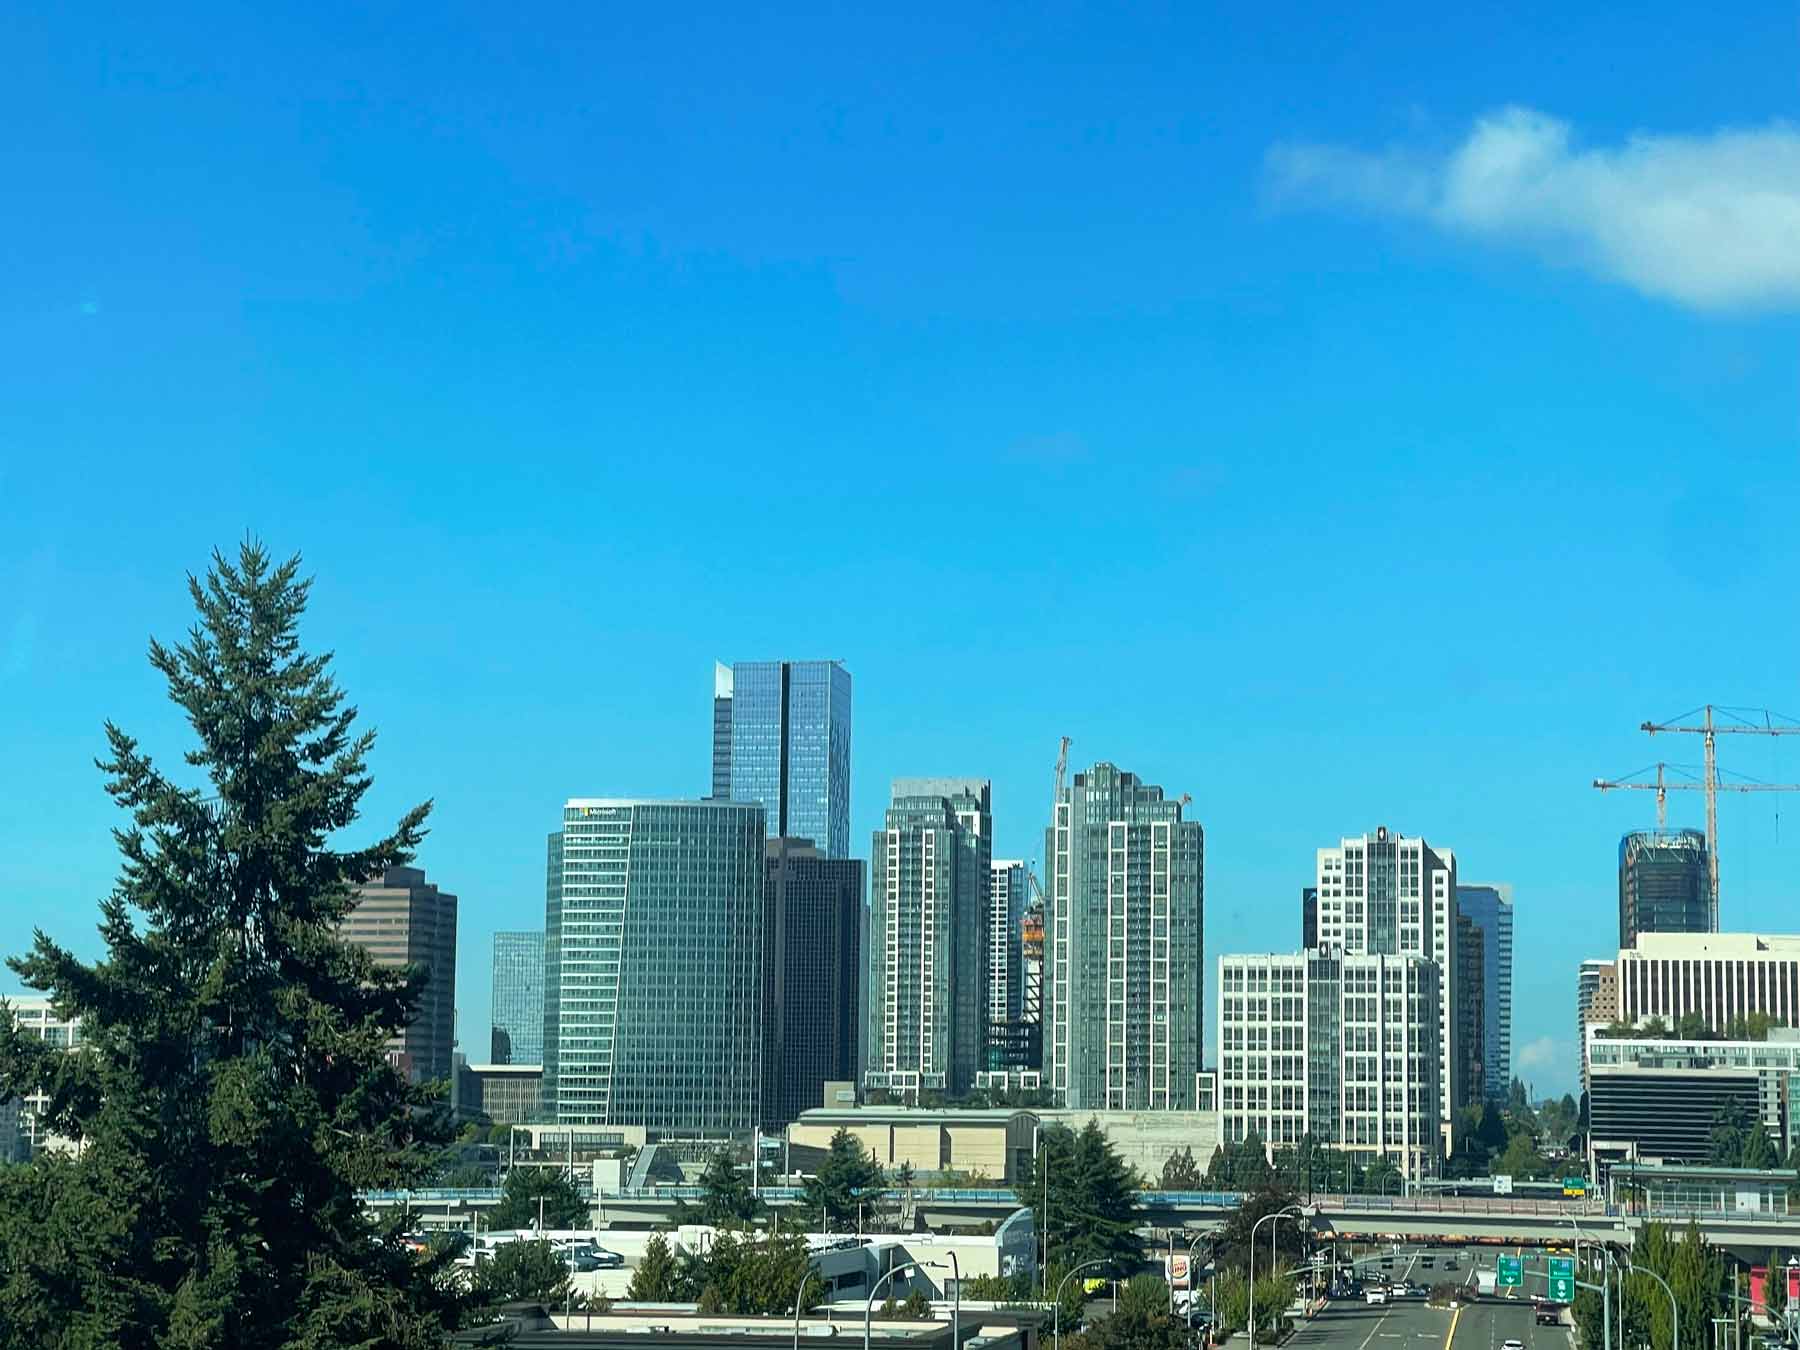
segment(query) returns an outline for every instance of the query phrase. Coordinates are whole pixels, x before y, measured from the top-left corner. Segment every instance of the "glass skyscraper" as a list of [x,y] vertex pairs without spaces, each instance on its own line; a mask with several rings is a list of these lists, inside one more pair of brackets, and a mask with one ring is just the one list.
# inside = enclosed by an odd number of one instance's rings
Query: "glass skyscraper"
[[741,662],[715,668],[712,796],[764,806],[768,837],[808,837],[830,858],[850,858],[850,808],[851,676],[837,661],[784,662]]
[[1203,995],[1203,834],[1199,823],[1182,819],[1181,804],[1112,764],[1098,763],[1062,790],[1046,840],[1050,883],[1048,894],[1049,1028],[1043,1051],[1054,1091],[1074,1110],[1193,1110],[1196,1105],[1196,1077],[1202,1065]]
[[1619,948],[1634,948],[1641,933],[1705,933],[1713,930],[1709,863],[1705,835],[1697,830],[1628,832],[1621,840],[1619,851]]
[[544,982],[545,934],[541,931],[504,931],[493,934],[492,966],[491,1063],[505,1065],[537,1065],[542,1063],[544,1020],[543,986]]
[[778,839],[767,841],[762,998],[764,1077],[762,1120],[764,1131],[777,1133],[805,1110],[822,1106],[826,1081],[851,1081],[856,1077],[862,1026],[858,987],[861,976],[865,871],[860,859],[826,859],[808,840]]
[[762,974],[765,870],[764,812],[754,803],[573,798],[565,804],[553,954],[546,956],[546,1024],[554,1024],[555,1120],[562,1125],[636,1125],[658,1134],[748,1133],[760,1123]]
[[1456,893],[1458,908],[1479,928],[1483,955],[1483,980],[1482,1053],[1486,1096],[1491,1100],[1503,1100],[1509,1089],[1512,1072],[1511,1037],[1513,940],[1513,903],[1511,886],[1458,882]]

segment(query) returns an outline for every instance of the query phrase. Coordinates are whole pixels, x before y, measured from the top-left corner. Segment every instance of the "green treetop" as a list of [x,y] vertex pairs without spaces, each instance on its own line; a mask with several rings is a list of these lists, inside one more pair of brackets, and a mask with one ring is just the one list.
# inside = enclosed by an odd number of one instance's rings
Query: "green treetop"
[[430,807],[408,810],[389,835],[359,849],[334,846],[356,822],[373,741],[328,673],[330,656],[306,654],[297,632],[310,590],[294,559],[275,566],[260,546],[248,544],[188,584],[198,618],[181,645],[150,644],[149,658],[195,736],[184,760],[200,784],[178,783],[121,728],[107,723],[106,788],[129,818],[114,834],[122,861],[114,889],[100,904],[104,956],[88,964],[39,931],[30,955],[9,962],[28,987],[49,993],[60,1016],[81,1019],[82,1051],[56,1051],[0,1015],[0,1098],[47,1093],[46,1130],[81,1142],[77,1155],[41,1158],[0,1184],[0,1344],[51,1347],[390,1347],[435,1345],[460,1316],[439,1258],[418,1259],[364,1216],[357,1190],[419,1185],[450,1135],[433,1089],[411,1086],[385,1060],[385,1041],[414,1015],[425,973],[384,969],[335,933],[352,904],[349,888],[411,859]]

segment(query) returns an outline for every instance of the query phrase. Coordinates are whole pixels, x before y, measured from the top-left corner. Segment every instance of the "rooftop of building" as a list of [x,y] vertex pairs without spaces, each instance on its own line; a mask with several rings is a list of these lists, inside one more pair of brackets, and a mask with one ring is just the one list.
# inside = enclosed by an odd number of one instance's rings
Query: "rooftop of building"
[[1640,958],[1649,959],[1728,959],[1779,956],[1800,959],[1800,935],[1774,935],[1745,932],[1689,933],[1666,933],[1649,932],[1638,934],[1636,949],[1622,949],[1618,959]]
[[1030,1108],[996,1108],[960,1109],[952,1107],[934,1108],[898,1105],[865,1105],[853,1107],[817,1107],[803,1111],[795,1123],[811,1125],[866,1125],[887,1122],[910,1124],[938,1124],[1007,1123],[1022,1117],[1037,1119],[1038,1112]]
[[525,1078],[543,1075],[544,1070],[541,1064],[520,1064],[470,1063],[465,1066],[470,1072],[484,1076]]

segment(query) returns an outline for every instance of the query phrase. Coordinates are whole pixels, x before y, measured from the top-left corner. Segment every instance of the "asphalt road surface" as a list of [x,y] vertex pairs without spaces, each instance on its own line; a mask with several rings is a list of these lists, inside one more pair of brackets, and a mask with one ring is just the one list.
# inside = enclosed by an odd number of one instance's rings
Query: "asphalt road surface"
[[[1428,1307],[1422,1299],[1401,1298],[1382,1305],[1369,1305],[1359,1297],[1333,1300],[1321,1315],[1302,1327],[1290,1344],[1297,1350],[1500,1350],[1507,1339],[1522,1341],[1527,1350],[1572,1350],[1567,1326],[1536,1326],[1531,1298],[1491,1298],[1461,1306],[1461,1311]],[[1403,1249],[1386,1269],[1376,1261],[1362,1264],[1364,1275],[1396,1281],[1409,1280],[1428,1287],[1443,1283],[1471,1283],[1477,1265],[1492,1270],[1498,1250],[1490,1248],[1456,1250],[1437,1248],[1420,1253]],[[1457,1269],[1445,1271],[1446,1259],[1455,1259]],[[1430,1268],[1423,1264],[1424,1254],[1433,1258]]]

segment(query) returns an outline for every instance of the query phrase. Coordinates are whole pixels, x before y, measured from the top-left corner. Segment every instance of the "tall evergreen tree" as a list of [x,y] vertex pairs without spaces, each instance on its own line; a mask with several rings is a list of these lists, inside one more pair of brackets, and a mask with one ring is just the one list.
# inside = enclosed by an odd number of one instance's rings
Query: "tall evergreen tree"
[[81,1143],[76,1157],[41,1158],[0,1186],[0,1343],[73,1350],[103,1347],[413,1347],[439,1344],[460,1313],[439,1258],[417,1258],[364,1215],[357,1189],[418,1185],[449,1135],[435,1090],[410,1085],[386,1061],[383,1043],[413,1015],[425,973],[385,970],[334,932],[352,904],[348,888],[412,857],[430,805],[410,809],[385,839],[343,852],[332,845],[357,819],[372,741],[328,672],[330,656],[305,654],[297,632],[310,587],[293,559],[276,566],[260,545],[244,544],[234,563],[216,552],[207,577],[188,581],[198,618],[182,645],[150,644],[149,657],[197,738],[185,760],[206,782],[187,786],[166,775],[124,730],[107,723],[106,788],[131,821],[114,833],[123,864],[101,912],[105,956],[90,965],[39,931],[30,955],[9,962],[28,987],[49,993],[60,1016],[81,1019],[82,1051],[53,1050],[0,1015],[0,1097],[46,1092],[45,1129]]
[[586,1229],[592,1221],[592,1209],[567,1170],[556,1166],[515,1166],[507,1173],[499,1202],[487,1217],[491,1229],[538,1229],[541,1216],[544,1231]]
[[804,1203],[824,1232],[849,1230],[862,1217],[873,1214],[883,1193],[884,1174],[872,1155],[845,1129],[840,1127],[831,1138],[828,1154],[814,1175],[803,1184]]
[[683,1203],[680,1208],[682,1221],[717,1226],[741,1226],[749,1224],[763,1209],[747,1176],[740,1174],[729,1147],[721,1147],[711,1155],[699,1181],[703,1193],[697,1207]]

